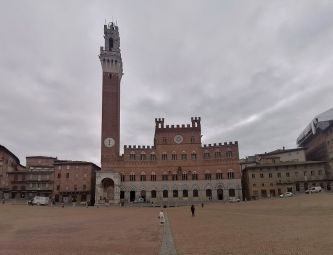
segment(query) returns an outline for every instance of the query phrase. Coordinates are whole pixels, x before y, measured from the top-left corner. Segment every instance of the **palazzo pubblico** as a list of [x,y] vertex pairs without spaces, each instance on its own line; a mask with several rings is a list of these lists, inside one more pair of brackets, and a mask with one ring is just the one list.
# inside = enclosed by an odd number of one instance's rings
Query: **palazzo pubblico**
[[192,117],[189,124],[173,125],[166,125],[164,117],[155,119],[155,133],[153,139],[153,145],[143,146],[137,145],[123,147],[124,154],[120,155],[120,86],[123,70],[120,48],[120,40],[118,27],[113,23],[104,26],[105,46],[101,47],[99,56],[102,67],[102,123],[101,146],[101,171],[96,172],[96,185],[95,200],[96,204],[139,202],[159,204],[175,205],[189,202],[215,200],[227,201],[231,196],[241,198],[242,194],[241,185],[241,172],[239,162],[238,142],[228,142],[203,145],[201,141],[201,117]]

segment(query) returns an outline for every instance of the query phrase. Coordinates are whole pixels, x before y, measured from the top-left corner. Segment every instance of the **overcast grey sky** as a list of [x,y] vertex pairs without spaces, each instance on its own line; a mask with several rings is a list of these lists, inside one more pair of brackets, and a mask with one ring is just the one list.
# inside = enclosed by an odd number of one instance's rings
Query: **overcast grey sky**
[[241,157],[278,148],[296,146],[296,138],[313,117],[333,106],[333,1],[135,1],[1,1],[0,15],[0,143],[12,151],[25,163],[25,156],[37,155],[56,156],[62,159],[85,160],[100,164],[101,88],[101,68],[98,57],[100,47],[103,43],[103,26],[106,21],[117,20],[120,32],[124,72],[121,88],[121,144],[153,145],[154,117],[164,117],[167,124],[190,123],[190,116],[202,116],[203,143],[225,142],[238,140]]

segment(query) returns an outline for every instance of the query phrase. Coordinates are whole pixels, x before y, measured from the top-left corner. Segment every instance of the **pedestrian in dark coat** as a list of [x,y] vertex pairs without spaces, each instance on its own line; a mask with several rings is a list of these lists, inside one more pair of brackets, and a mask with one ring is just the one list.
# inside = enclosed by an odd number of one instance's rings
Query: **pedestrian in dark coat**
[[195,207],[192,203],[191,208],[192,217],[195,216]]

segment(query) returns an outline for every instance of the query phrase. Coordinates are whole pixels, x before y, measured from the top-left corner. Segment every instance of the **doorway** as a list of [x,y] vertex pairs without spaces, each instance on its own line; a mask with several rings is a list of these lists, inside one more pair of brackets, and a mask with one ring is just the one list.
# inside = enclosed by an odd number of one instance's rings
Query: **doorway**
[[217,192],[218,200],[223,200],[223,190],[222,189],[218,189]]
[[140,196],[141,194],[141,197],[145,203],[146,199],[146,191],[144,190],[142,190]]
[[114,182],[113,180],[109,178],[106,178],[102,180],[103,191],[103,195],[106,203],[107,202],[114,200]]
[[130,202],[136,201],[135,200],[135,191],[130,191]]

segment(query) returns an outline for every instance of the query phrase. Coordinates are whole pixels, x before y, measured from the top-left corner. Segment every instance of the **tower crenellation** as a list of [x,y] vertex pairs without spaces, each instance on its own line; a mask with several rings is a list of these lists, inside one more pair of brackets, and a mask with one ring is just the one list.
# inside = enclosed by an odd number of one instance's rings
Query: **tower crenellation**
[[102,65],[103,72],[108,73],[116,74],[121,78],[123,73],[121,53],[120,50],[120,40],[118,26],[117,26],[112,22],[107,25],[104,25],[104,47],[100,47],[100,53],[99,57]]
[[163,130],[170,129],[168,130],[175,129],[173,130],[180,129],[199,128],[200,130],[201,126],[201,123],[200,125],[201,118],[199,117],[192,117],[191,120],[191,124],[174,124],[168,125],[170,124],[164,125],[165,119],[163,118],[155,118],[155,128],[158,129],[165,129]]
[[164,118],[155,118],[155,127],[158,128],[164,128]]

